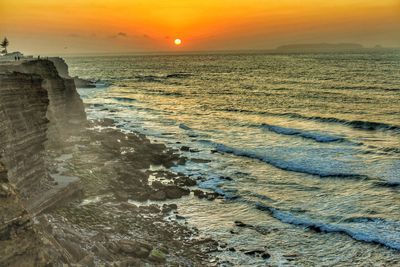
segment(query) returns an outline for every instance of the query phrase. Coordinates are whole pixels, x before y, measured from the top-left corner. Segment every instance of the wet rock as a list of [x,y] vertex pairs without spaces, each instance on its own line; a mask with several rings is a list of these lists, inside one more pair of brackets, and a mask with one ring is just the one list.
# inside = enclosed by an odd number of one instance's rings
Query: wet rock
[[176,215],[176,219],[179,220],[185,220],[186,218],[184,216]]
[[306,228],[313,231],[314,231],[318,233],[321,233],[322,232],[321,227],[312,225],[311,225]]
[[96,243],[93,248],[93,250],[96,254],[98,257],[103,258],[109,261],[114,259],[111,253],[100,243]]
[[162,209],[163,213],[167,213],[173,210],[177,210],[177,205],[175,204],[168,204],[170,205],[164,204]]
[[225,243],[219,243],[219,247],[222,248],[226,248],[227,246],[227,244]]
[[133,199],[139,201],[145,201],[149,199],[149,194],[146,192],[140,192],[136,193],[133,195],[132,196]]
[[140,258],[144,258],[148,257],[152,248],[152,246],[147,243],[137,241],[129,240],[118,240],[116,244],[119,251],[128,254],[134,255]]
[[206,238],[199,239],[194,242],[197,244],[202,244],[209,243],[215,245],[213,246],[218,246],[218,243],[216,241],[209,237],[204,237]]
[[5,198],[10,196],[15,195],[15,193],[10,186],[11,185],[9,185],[5,183],[4,183],[0,185],[0,198]]
[[158,191],[157,191],[150,195],[149,198],[151,200],[158,201],[162,201],[166,200],[167,196],[165,192],[160,190]]
[[237,234],[240,232],[238,230],[232,229],[230,231],[231,234]]
[[176,163],[176,165],[185,165],[187,160],[185,157],[180,157]]
[[108,241],[108,237],[105,233],[101,232],[97,233],[92,239],[94,241]]
[[188,195],[190,194],[190,190],[176,186],[172,185],[168,186],[164,186],[166,187],[162,190],[164,190],[166,194],[168,199],[177,199],[182,197],[183,196]]
[[211,160],[196,158],[192,158],[189,160],[195,163],[207,163],[211,162]]
[[269,253],[264,250],[258,249],[254,249],[256,250],[252,250],[244,252],[244,254],[251,256],[258,257],[260,257],[264,259],[268,259],[272,256]]
[[68,251],[75,260],[75,261],[79,261],[83,259],[86,255],[85,251],[82,250],[79,245],[69,240],[62,239],[60,240],[59,241],[60,245]]
[[237,227],[247,227],[252,226],[247,224],[246,224],[240,221],[236,221],[234,222]]
[[129,198],[129,194],[127,192],[123,191],[118,191],[114,192],[115,197],[119,200],[122,201],[127,201]]
[[88,267],[95,267],[94,259],[93,255],[87,255],[87,256],[82,259],[82,260],[78,262],[78,265]]
[[261,254],[261,257],[264,259],[269,259],[271,256],[269,253],[265,252]]
[[165,263],[166,261],[166,257],[165,253],[158,249],[153,249],[150,254],[148,259],[154,262],[161,263]]
[[207,193],[207,195],[206,199],[210,201],[212,201],[216,199],[218,196],[219,198],[219,194],[215,193]]
[[230,181],[234,180],[230,177],[228,176],[220,176],[220,180],[221,179],[229,181]]
[[136,267],[143,266],[143,265],[139,259],[131,257],[127,257],[120,261],[120,262],[118,266],[123,267]]
[[153,205],[148,206],[148,211],[151,213],[160,213],[161,211],[160,207],[157,205],[153,204]]
[[162,189],[166,186],[164,184],[159,181],[153,181],[151,185],[153,188],[158,189]]
[[300,257],[300,254],[284,254],[283,256],[287,258],[293,258]]
[[193,190],[194,195],[199,198],[202,199],[206,199],[210,201],[214,200],[218,197],[220,196],[217,193],[213,192],[205,192],[201,190],[195,189],[197,190]]
[[174,184],[181,186],[195,186],[197,184],[196,181],[193,180],[186,176],[181,176],[183,177],[180,177],[174,180]]
[[[104,127],[113,127],[115,125],[115,121],[113,119],[105,118],[103,119],[99,120],[98,119],[97,124]],[[99,104],[93,104],[95,106]]]
[[182,151],[189,152],[190,151],[190,147],[186,146],[183,146],[179,149]]
[[194,196],[198,197],[199,198],[205,198],[206,196],[205,192],[201,190],[195,189],[197,190],[193,190]]

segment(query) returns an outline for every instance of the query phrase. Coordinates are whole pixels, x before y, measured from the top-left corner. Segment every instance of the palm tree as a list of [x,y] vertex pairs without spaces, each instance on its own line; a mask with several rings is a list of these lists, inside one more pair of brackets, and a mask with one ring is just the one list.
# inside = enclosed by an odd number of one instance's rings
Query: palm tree
[[4,49],[2,52],[2,53],[7,54],[8,52],[7,53],[7,48],[9,44],[9,42],[7,38],[3,38],[5,39],[1,42],[0,46]]

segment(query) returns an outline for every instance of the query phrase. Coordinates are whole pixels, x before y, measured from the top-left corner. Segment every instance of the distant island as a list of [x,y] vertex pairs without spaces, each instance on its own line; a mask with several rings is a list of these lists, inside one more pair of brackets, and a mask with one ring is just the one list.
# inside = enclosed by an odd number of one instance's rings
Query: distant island
[[307,52],[336,52],[349,51],[362,50],[366,49],[363,45],[354,43],[340,43],[336,44],[326,43],[318,43],[314,44],[295,44],[285,45],[277,47],[275,51],[280,52],[302,52],[300,53]]

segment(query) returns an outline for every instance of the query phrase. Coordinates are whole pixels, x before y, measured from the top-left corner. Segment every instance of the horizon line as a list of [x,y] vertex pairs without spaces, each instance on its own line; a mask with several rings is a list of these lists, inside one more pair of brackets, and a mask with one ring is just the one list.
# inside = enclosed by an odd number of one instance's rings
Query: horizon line
[[[275,48],[265,49],[227,49],[205,50],[196,50],[174,51],[167,50],[149,51],[133,51],[111,52],[93,52],[71,53],[63,53],[35,54],[31,54],[27,56],[35,56],[39,55],[44,56],[63,56],[67,57],[82,56],[115,56],[138,55],[164,55],[168,54],[175,55],[198,54],[202,54],[213,53],[217,54],[230,53],[265,53],[278,54],[315,53],[333,53],[362,51],[373,50],[377,51],[382,50],[400,50],[400,46],[398,47],[364,47],[356,49],[340,49],[328,51],[318,51],[318,48],[313,51],[290,50],[286,51],[277,49],[280,47]],[[314,43],[317,44],[332,44],[330,43]],[[308,44],[314,44],[313,42]]]

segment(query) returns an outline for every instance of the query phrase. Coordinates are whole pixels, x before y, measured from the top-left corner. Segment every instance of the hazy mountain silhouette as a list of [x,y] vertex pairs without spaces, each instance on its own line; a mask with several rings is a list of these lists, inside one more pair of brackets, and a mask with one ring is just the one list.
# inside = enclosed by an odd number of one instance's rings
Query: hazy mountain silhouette
[[366,49],[360,44],[352,43],[341,43],[337,44],[325,43],[316,43],[314,44],[292,44],[280,46],[279,47],[275,49],[280,52],[329,52],[346,51],[350,51]]

